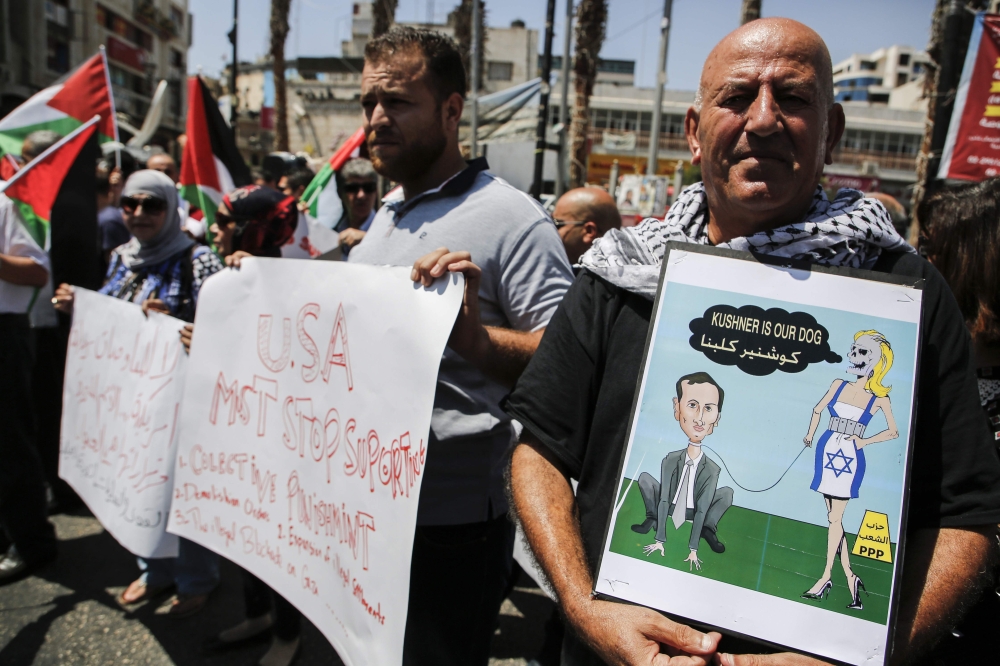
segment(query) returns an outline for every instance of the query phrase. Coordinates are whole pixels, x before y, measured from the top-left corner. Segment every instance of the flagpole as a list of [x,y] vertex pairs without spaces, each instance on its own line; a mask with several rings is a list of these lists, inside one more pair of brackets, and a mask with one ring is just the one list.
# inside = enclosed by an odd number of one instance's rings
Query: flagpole
[[[99,45],[99,52],[101,56],[104,69],[106,83],[110,108],[110,116],[114,133],[114,141],[120,144],[116,111],[113,95],[113,91],[106,54],[106,50],[104,45]],[[120,148],[116,148],[116,168],[121,169]]]
[[91,119],[79,127],[62,139],[48,148],[14,174],[11,179],[0,185],[0,193],[4,192],[8,187],[17,181],[39,163],[71,141],[83,132],[97,123],[100,119],[100,115],[96,115]]

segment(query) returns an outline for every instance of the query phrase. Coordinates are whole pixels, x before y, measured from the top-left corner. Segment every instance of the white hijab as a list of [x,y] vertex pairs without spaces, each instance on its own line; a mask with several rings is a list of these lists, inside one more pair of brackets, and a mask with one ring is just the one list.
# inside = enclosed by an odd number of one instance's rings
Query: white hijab
[[176,186],[170,178],[161,172],[147,169],[138,171],[132,174],[125,183],[122,196],[133,196],[137,194],[146,194],[166,201],[166,218],[162,227],[153,239],[143,242],[133,237],[129,242],[117,250],[126,268],[134,272],[155,266],[192,247],[196,243],[182,232],[178,208],[178,198]]

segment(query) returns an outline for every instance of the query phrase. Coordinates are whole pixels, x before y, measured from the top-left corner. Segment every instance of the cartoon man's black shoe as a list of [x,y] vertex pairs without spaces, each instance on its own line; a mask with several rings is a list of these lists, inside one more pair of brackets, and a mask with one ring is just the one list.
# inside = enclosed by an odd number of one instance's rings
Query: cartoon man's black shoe
[[654,526],[656,521],[655,518],[647,517],[645,521],[639,524],[633,524],[631,527],[632,530],[640,534],[645,534],[649,532]]
[[702,530],[702,537],[709,545],[712,550],[716,553],[721,553],[725,552],[725,545],[719,541],[715,532],[706,528]]

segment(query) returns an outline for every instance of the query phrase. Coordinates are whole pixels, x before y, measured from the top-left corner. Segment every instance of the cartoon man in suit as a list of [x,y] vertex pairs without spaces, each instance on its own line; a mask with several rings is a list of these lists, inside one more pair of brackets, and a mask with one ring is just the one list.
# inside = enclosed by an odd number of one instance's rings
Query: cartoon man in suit
[[644,522],[632,526],[633,531],[644,535],[656,526],[655,542],[643,548],[647,556],[657,550],[663,557],[666,538],[666,525],[668,518],[677,530],[684,521],[692,521],[692,528],[689,542],[690,554],[684,561],[689,562],[689,568],[702,568],[697,553],[700,541],[703,537],[715,553],[724,553],[725,547],[717,537],[718,523],[733,501],[733,489],[728,487],[717,488],[721,468],[701,451],[702,442],[720,423],[724,391],[708,373],[698,372],[681,377],[676,384],[677,397],[673,399],[674,415],[688,439],[687,448],[669,453],[661,462],[661,473],[659,482],[646,472],[639,475],[638,484],[646,510],[646,518]]

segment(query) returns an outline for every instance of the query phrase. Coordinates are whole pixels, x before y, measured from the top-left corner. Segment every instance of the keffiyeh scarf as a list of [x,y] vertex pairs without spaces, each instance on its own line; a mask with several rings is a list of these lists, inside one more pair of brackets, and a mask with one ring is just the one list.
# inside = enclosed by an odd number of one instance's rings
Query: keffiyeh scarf
[[[895,230],[888,212],[880,202],[852,189],[841,189],[833,201],[828,200],[822,188],[818,186],[811,207],[803,221],[720,243],[718,247],[807,261],[823,265],[871,269],[883,250],[916,252]],[[611,231],[595,241],[580,261],[580,265],[617,286],[651,299],[655,297],[665,246],[668,241],[708,244],[708,204],[703,183],[699,182],[684,189],[663,220],[648,218],[636,226]]]

